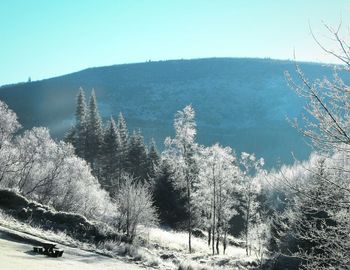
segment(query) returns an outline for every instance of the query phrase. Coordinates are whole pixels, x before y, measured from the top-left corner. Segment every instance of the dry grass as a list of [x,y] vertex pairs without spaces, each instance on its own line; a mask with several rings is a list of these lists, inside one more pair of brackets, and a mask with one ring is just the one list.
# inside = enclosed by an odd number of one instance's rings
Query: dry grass
[[128,256],[134,261],[138,261],[142,262],[145,266],[153,267],[161,265],[162,261],[154,254],[153,254],[146,249],[132,245],[128,244],[111,241],[107,241],[103,242],[98,245],[98,249],[104,251],[104,253],[114,257],[117,256]]

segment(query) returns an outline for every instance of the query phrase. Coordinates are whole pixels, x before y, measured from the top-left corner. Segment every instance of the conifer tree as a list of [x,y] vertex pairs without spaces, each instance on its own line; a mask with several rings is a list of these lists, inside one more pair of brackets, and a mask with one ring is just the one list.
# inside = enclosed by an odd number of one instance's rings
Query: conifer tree
[[85,99],[85,95],[84,90],[80,87],[77,97],[75,116],[75,125],[66,133],[65,140],[73,145],[75,149],[75,153],[80,157],[85,158],[86,147],[87,125],[87,111]]
[[183,229],[183,224],[185,224],[188,218],[188,214],[186,204],[186,196],[177,191],[174,181],[174,170],[169,162],[165,159],[160,161],[158,168],[157,166],[156,174],[154,180],[153,196],[154,200],[154,205],[158,211],[160,224],[176,229]]
[[93,88],[89,103],[89,109],[87,125],[87,138],[86,159],[88,163],[90,163],[94,173],[98,178],[99,174],[99,161],[103,139],[103,134],[102,123],[100,115],[98,110],[95,92]]
[[160,159],[155,141],[153,138],[150,143],[147,160],[148,171],[148,175],[150,179],[154,179],[156,172],[156,168],[158,167],[160,160]]
[[112,193],[117,187],[119,183],[115,183],[118,178],[118,168],[119,142],[116,125],[112,116],[110,120],[107,124],[106,128],[104,132],[104,138],[101,150],[101,171],[102,185],[104,188]]
[[117,127],[117,131],[119,135],[120,139],[120,141],[121,145],[125,148],[127,148],[128,142],[128,138],[129,136],[127,127],[126,122],[122,113],[119,113]]
[[86,111],[87,111],[85,99],[85,93],[83,89],[84,88],[80,88],[77,97],[77,105],[75,114],[76,118],[76,126],[79,127],[83,126],[86,120]]
[[86,123],[87,117],[87,109],[85,99],[85,95],[84,90],[80,87],[79,92],[77,98],[77,105],[75,114],[76,118],[76,125],[75,129],[76,137],[75,147],[77,155],[83,158],[85,158],[86,147],[86,143],[87,121]]
[[132,136],[130,136],[129,145],[128,157],[129,165],[129,172],[137,179],[138,179],[143,182],[147,179],[147,164],[148,166],[147,159],[147,151],[142,134],[141,134],[140,130],[137,132],[133,132]]
[[78,155],[76,150],[77,138],[77,132],[75,124],[74,126],[70,127],[68,131],[65,133],[64,137],[64,141],[69,143],[73,145],[75,150],[75,154]]
[[122,113],[120,113],[118,117],[117,129],[117,133],[119,141],[119,160],[118,165],[120,174],[118,175],[121,176],[122,171],[126,172],[129,166],[128,158],[129,146],[129,136],[127,126],[124,118]]

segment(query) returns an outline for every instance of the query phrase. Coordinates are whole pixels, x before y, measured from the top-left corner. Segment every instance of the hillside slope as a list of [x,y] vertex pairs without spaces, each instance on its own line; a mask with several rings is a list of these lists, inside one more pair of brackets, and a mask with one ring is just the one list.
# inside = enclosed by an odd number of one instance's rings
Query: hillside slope
[[[34,82],[4,86],[0,88],[0,99],[6,102],[17,113],[22,124],[27,128],[38,125],[48,126],[54,136],[61,137],[73,121],[76,92],[81,86],[89,93],[93,87],[96,92],[100,109],[104,118],[123,112],[130,129],[141,128],[147,141],[153,136],[161,147],[165,137],[173,134],[173,120],[175,112],[191,102],[197,112],[198,134],[198,142],[205,144],[211,144],[218,141],[224,145],[230,145],[238,152],[242,151],[253,152],[265,158],[269,167],[279,160],[284,163],[290,163],[292,159],[291,152],[295,153],[298,158],[306,158],[310,151],[297,133],[286,121],[286,116],[293,117],[300,116],[304,102],[287,86],[283,71],[295,71],[293,62],[264,59],[214,58],[209,59],[163,61],[92,68],[59,77]],[[301,66],[307,75],[312,78],[321,77],[329,72],[327,68],[318,64],[302,63]]]

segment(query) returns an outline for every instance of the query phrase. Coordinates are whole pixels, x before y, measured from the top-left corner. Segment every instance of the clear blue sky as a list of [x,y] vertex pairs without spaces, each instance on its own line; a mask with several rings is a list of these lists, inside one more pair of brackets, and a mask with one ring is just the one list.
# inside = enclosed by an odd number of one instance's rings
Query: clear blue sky
[[26,80],[29,76],[35,80],[61,75],[89,67],[154,60],[179,59],[211,57],[268,57],[280,59],[291,59],[295,48],[297,60],[331,62],[314,43],[309,31],[309,20],[317,36],[322,37],[325,32],[322,25],[322,20],[332,25],[336,25],[342,20],[345,31],[350,24],[350,1],[339,0],[188,0],[53,0],[0,0],[0,85]]

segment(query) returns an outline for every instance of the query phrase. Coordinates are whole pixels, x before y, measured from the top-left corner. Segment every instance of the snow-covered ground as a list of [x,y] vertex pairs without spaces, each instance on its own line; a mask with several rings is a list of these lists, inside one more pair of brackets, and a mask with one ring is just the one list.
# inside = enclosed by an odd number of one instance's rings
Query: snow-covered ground
[[[211,256],[211,250],[204,239],[192,237],[193,254],[188,254],[188,235],[184,232],[179,232],[153,227],[139,227],[140,239],[136,240],[135,246],[126,246],[112,241],[108,241],[97,246],[77,241],[64,234],[46,230],[16,220],[0,211],[0,270],[17,270],[58,269],[62,270],[117,269],[133,270],[140,269],[152,269],[173,270],[178,269],[181,264],[183,269],[218,269],[222,270],[235,269],[249,269],[257,258],[245,256],[245,248],[230,245],[226,251],[226,255],[222,255],[222,246],[220,255]],[[48,242],[57,242],[59,246],[64,248],[65,252],[62,258],[50,258],[32,253],[32,247],[39,242]],[[236,243],[241,240],[232,238]],[[99,254],[106,254],[112,257],[104,256]],[[97,253],[90,251],[97,249]],[[125,252],[128,248],[131,252]]]
[[[158,257],[163,258],[169,258],[165,261],[170,261],[177,262],[177,264],[191,265],[192,269],[218,269],[222,270],[235,269],[251,269],[250,266],[255,263],[256,259],[254,256],[245,256],[245,248],[229,245],[224,256],[222,253],[222,247],[220,244],[220,255],[211,255],[211,249],[207,244],[206,240],[196,237],[192,237],[192,254],[188,254],[188,234],[185,232],[179,232],[152,227],[150,228],[141,227],[139,231],[144,239],[149,243],[149,250]],[[188,268],[184,267],[182,268],[186,269]]]
[[[50,258],[44,255],[40,255],[33,252],[32,253],[33,245],[24,242],[27,242],[25,238],[21,241],[23,234],[20,234],[18,238],[16,236],[16,241],[6,233],[2,232],[0,227],[0,269],[5,270],[36,270],[40,269],[47,270],[55,269],[66,270],[96,270],[100,269],[107,270],[114,270],[118,269],[129,270],[133,270],[146,269],[133,264],[131,264],[91,252],[84,251],[77,248],[73,248],[62,245],[58,245],[64,249],[64,255],[60,258]],[[32,239],[30,236],[23,236]],[[39,238],[35,238],[36,240],[40,240]]]

